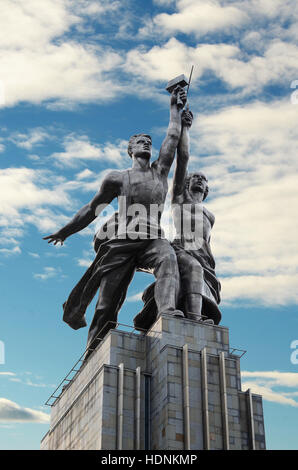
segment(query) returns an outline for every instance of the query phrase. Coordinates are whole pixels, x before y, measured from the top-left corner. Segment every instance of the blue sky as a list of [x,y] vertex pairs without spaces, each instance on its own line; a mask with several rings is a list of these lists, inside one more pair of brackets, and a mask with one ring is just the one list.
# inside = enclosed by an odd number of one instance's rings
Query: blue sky
[[[165,89],[167,81],[182,73],[189,75],[191,65],[195,66],[189,99],[194,118],[191,134],[190,170],[201,169],[208,175],[210,190],[206,205],[216,216],[212,239],[212,247],[222,288],[222,324],[230,328],[231,347],[248,350],[242,360],[242,385],[263,395],[267,443],[269,449],[297,449],[298,395],[298,367],[293,342],[298,339],[297,170],[297,98],[294,81],[298,79],[297,60],[298,16],[296,0],[159,0],[147,1],[125,0],[1,0],[0,13],[0,248],[1,304],[0,339],[5,350],[5,358],[0,358],[0,449],[38,449],[41,438],[48,430],[49,409],[43,404],[85,349],[87,328],[75,331],[62,322],[62,304],[93,258],[92,240],[97,222],[68,239],[62,248],[49,245],[41,238],[60,228],[83,205],[93,197],[108,169],[126,169],[132,163],[126,152],[128,138],[135,133],[144,132],[152,134],[155,157],[161,144],[167,126],[169,97]],[[148,274],[136,274],[119,317],[120,322],[130,324],[141,307],[140,292],[152,281]],[[164,223],[167,234],[171,232],[166,215],[170,212],[166,207]],[[93,314],[94,301],[86,314],[89,324]]]

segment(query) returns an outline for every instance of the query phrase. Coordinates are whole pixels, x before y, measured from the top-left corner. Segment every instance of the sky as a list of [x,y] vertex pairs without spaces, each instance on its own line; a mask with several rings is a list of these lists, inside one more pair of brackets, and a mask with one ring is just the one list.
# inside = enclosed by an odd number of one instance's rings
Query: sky
[[[209,181],[209,195],[205,203],[216,218],[211,241],[218,276],[222,285],[222,325],[229,327],[231,347],[247,351],[241,360],[242,387],[263,395],[267,449],[298,449],[298,278],[297,157],[298,71],[297,67],[298,9],[296,0],[17,0],[0,0],[0,273],[1,277],[0,358],[0,449],[39,449],[40,441],[49,428],[49,409],[45,402],[85,349],[87,329],[73,330],[62,320],[62,305],[94,257],[92,241],[95,232],[104,219],[100,218],[81,232],[67,239],[63,246],[48,245],[42,238],[62,227],[78,209],[91,200],[109,169],[128,169],[132,163],[126,151],[130,135],[141,132],[149,133],[153,140],[153,161],[157,156],[168,125],[169,96],[165,89],[167,81],[182,73],[188,76],[192,65],[194,69],[188,100],[195,118],[190,132],[191,157],[188,169],[204,171]],[[119,315],[119,322],[129,325],[142,306],[141,293],[152,280],[151,274],[137,273],[129,289],[126,301]],[[164,220],[165,233],[172,237],[167,201]],[[86,312],[89,325],[94,309],[94,301]]]

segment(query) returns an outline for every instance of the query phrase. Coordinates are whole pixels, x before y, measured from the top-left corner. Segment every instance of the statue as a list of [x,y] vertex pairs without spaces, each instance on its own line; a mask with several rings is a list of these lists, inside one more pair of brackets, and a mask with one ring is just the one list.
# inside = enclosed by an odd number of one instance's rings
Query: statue
[[[178,306],[184,313],[185,317],[197,321],[203,321],[210,324],[219,324],[221,315],[218,305],[220,301],[220,283],[217,279],[215,272],[215,263],[210,246],[211,230],[215,220],[214,215],[202,205],[209,192],[207,177],[200,171],[186,175],[189,158],[189,129],[192,123],[193,116],[191,111],[187,110],[182,112],[182,131],[177,150],[177,157],[173,183],[172,204],[172,211],[176,233],[173,243],[177,258],[180,274],[180,292]],[[144,308],[134,319],[135,329],[148,329],[156,319],[157,315],[154,297],[154,284],[151,284],[143,293]]]
[[[185,316],[177,307],[180,279],[175,251],[168,240],[164,238],[160,223],[161,215],[168,188],[167,177],[174,159],[181,132],[181,112],[186,102],[186,93],[179,84],[171,93],[169,126],[157,160],[150,164],[152,146],[151,137],[145,134],[134,135],[129,139],[128,152],[132,160],[132,169],[111,171],[105,178],[98,192],[93,199],[78,212],[69,223],[57,232],[44,238],[50,243],[63,243],[65,239],[89,225],[114,198],[118,198],[118,214],[114,221],[107,223],[106,227],[116,229],[112,237],[97,243],[97,253],[94,261],[72,291],[68,299],[63,306],[64,310],[63,320],[75,329],[86,326],[85,311],[99,288],[99,297],[88,335],[86,360],[109,330],[115,326],[117,315],[124,301],[128,287],[136,270],[146,271],[154,274],[156,280],[154,290],[155,303],[157,315],[165,313],[181,317]],[[152,205],[158,205],[159,211],[149,211]],[[136,231],[139,231],[139,236],[135,237]]]

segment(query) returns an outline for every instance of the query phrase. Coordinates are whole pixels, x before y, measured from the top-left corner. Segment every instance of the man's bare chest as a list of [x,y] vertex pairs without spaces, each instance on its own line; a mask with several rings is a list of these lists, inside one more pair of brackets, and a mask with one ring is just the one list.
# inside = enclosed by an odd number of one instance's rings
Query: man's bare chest
[[166,196],[167,190],[167,185],[156,173],[151,170],[145,172],[137,171],[128,171],[128,177],[126,182],[126,186],[124,189],[124,193],[131,204],[142,204],[146,206],[149,204],[160,204],[164,202]]

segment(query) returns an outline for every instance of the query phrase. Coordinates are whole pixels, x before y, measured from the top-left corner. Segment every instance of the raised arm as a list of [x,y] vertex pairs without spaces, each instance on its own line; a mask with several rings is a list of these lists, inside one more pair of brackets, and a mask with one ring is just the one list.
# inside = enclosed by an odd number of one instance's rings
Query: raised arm
[[182,127],[181,134],[177,149],[177,156],[176,165],[174,173],[173,185],[172,200],[173,203],[178,202],[178,201],[184,190],[185,180],[187,173],[187,169],[189,158],[189,129],[192,125],[193,115],[190,110],[185,110],[182,114],[181,119],[182,123]]
[[[178,86],[171,94],[170,111],[170,118],[166,136],[163,142],[160,150],[158,159],[153,163],[166,177],[169,172],[174,159],[175,153],[179,140],[181,132],[181,114],[180,112],[186,102],[186,92],[182,88]],[[179,94],[182,104],[177,104],[177,98]]]
[[116,171],[108,174],[105,178],[98,192],[92,200],[78,211],[68,224],[55,233],[43,238],[45,240],[49,240],[48,243],[54,242],[54,246],[59,242],[63,245],[64,240],[71,235],[81,230],[90,224],[104,209],[112,200],[120,194],[121,183],[122,181],[121,173]]

